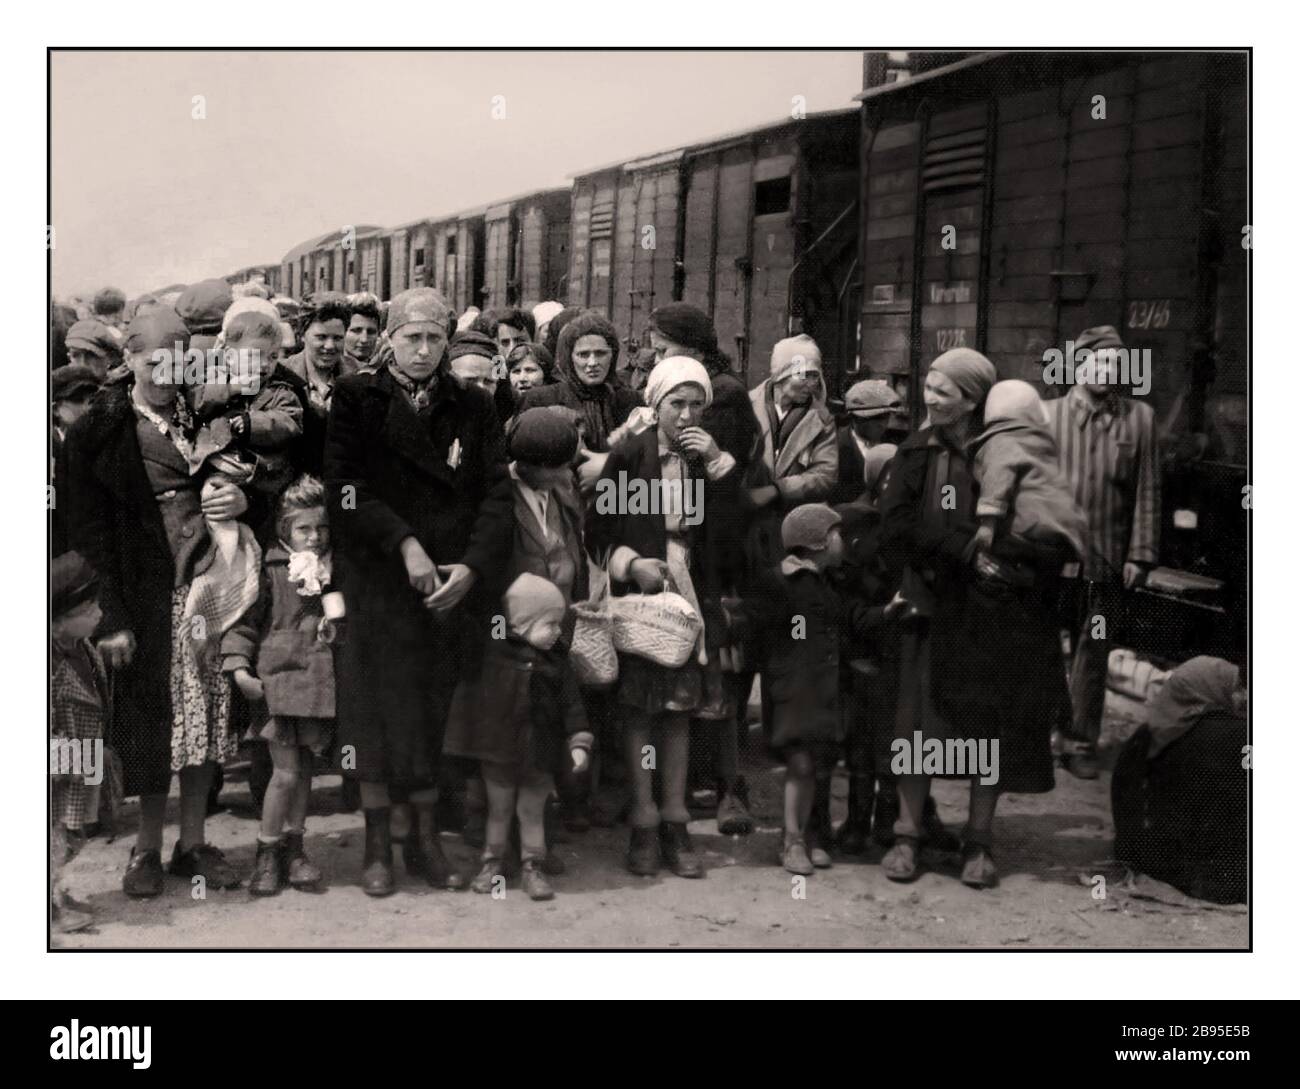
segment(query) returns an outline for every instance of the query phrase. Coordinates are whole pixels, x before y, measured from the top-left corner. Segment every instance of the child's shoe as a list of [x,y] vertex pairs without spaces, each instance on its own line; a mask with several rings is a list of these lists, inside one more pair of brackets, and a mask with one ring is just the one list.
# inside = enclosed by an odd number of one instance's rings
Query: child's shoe
[[704,866],[695,852],[686,825],[682,823],[662,822],[659,829],[660,849],[663,860],[675,875],[685,878],[698,878],[704,876]]
[[963,851],[963,867],[960,880],[969,887],[980,889],[996,887],[998,880],[997,871],[990,852],[986,846],[978,843],[967,843]]
[[269,896],[278,894],[283,888],[285,880],[281,855],[282,849],[282,841],[266,842],[259,838],[253,870],[249,880],[249,891],[252,896]]
[[482,867],[470,886],[472,891],[479,894],[489,894],[497,887],[496,882],[499,877],[504,883],[505,875],[505,866],[504,859],[500,857],[485,859]]
[[296,888],[314,887],[324,878],[321,870],[306,856],[304,848],[304,833],[286,833],[283,839],[282,860],[284,877],[290,885]]
[[554,892],[543,872],[541,862],[536,859],[526,859],[522,865],[521,884],[524,892],[534,901],[540,901],[551,900],[554,896]]
[[660,864],[660,851],[658,833],[655,828],[642,828],[632,827],[627,857],[627,868],[634,874],[641,876],[655,876],[658,872]]
[[815,868],[809,856],[806,845],[801,838],[793,836],[787,836],[782,850],[781,863],[788,872],[803,876],[808,876],[814,873]]

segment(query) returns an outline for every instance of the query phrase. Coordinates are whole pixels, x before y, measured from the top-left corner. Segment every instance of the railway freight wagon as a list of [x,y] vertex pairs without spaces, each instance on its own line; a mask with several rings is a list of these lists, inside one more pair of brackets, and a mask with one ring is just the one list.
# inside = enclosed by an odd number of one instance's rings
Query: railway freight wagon
[[857,244],[858,110],[848,109],[818,114],[725,137],[686,150],[682,163],[684,199],[680,257],[680,298],[711,314],[722,349],[730,354],[750,388],[767,378],[770,353],[775,342],[792,332],[806,332],[817,341],[825,357],[830,385],[835,388],[848,340],[841,329],[851,327],[854,301],[846,295]]
[[416,221],[394,229],[390,238],[390,297],[410,288],[428,286],[437,288],[457,311],[462,311],[472,305],[481,307],[484,294],[484,209],[475,209],[456,216],[435,220]]
[[568,279],[568,264],[571,190],[566,187],[527,194],[489,206],[484,215],[483,306],[500,308],[514,304],[529,308],[544,300],[562,298]]
[[751,386],[766,377],[766,361],[773,344],[793,328],[813,334],[834,367],[842,312],[852,316],[843,291],[856,249],[858,110],[846,109],[762,127],[575,176],[573,191],[572,248],[568,303],[602,310],[614,323],[626,345],[639,346],[654,307],[676,299],[691,302],[713,316],[720,342]]
[[1149,390],[1133,389],[1155,409],[1165,465],[1163,560],[1235,582],[1219,595],[1244,592],[1245,532],[1240,490],[1246,481],[1247,286],[1247,73],[1244,53],[1136,53],[978,54],[901,82],[866,88],[862,95],[859,361],[862,373],[890,378],[909,404],[914,425],[924,412],[919,393],[928,364],[945,349],[965,345],[988,353],[1002,377],[1034,381],[1050,399],[1069,387],[1045,381],[1045,355],[1094,325],[1114,325],[1130,349],[1149,349]]

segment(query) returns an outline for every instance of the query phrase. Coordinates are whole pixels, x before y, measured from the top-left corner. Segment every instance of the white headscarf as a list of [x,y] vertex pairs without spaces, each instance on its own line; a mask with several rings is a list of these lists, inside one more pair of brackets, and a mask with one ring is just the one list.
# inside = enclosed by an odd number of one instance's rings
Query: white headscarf
[[701,362],[688,357],[674,356],[665,359],[656,365],[647,378],[644,394],[647,405],[653,410],[657,409],[662,400],[678,386],[689,383],[701,387],[704,393],[706,409],[713,401],[713,393],[709,374]]

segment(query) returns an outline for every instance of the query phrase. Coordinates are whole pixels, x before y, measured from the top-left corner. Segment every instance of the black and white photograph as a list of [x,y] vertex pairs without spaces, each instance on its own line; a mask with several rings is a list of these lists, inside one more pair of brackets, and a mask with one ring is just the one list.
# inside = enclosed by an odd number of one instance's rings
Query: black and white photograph
[[1251,950],[1251,48],[495,47],[480,48],[52,47],[48,49],[48,825],[22,834],[48,833],[48,951],[1240,951]]

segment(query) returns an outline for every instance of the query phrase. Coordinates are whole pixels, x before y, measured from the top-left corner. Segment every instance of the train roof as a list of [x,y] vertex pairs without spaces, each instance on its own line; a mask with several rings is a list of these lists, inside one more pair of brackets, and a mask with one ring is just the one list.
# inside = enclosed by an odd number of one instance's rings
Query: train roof
[[773,132],[796,125],[857,116],[859,107],[850,106],[827,110],[811,112],[802,118],[789,117],[733,131],[652,154],[612,162],[580,171],[568,176],[573,180],[615,170],[634,171],[672,163],[686,156],[716,150],[727,145],[744,141],[762,133]]
[[1010,55],[1008,51],[986,51],[966,57],[952,63],[934,68],[907,79],[883,84],[866,89],[855,96],[855,101],[863,101],[908,90],[919,85],[950,76],[955,73],[983,65],[998,58]]
[[[331,246],[341,241],[344,232],[340,229],[331,231],[306,241],[289,250],[277,264],[284,264],[291,263],[309,253],[326,246]],[[377,225],[365,224],[352,227],[358,239],[385,232],[387,228]]]

